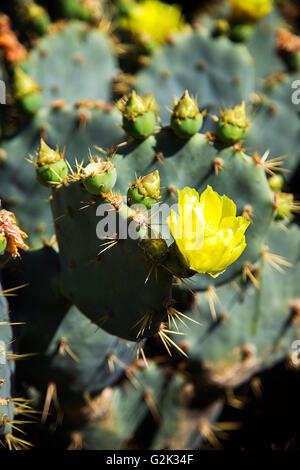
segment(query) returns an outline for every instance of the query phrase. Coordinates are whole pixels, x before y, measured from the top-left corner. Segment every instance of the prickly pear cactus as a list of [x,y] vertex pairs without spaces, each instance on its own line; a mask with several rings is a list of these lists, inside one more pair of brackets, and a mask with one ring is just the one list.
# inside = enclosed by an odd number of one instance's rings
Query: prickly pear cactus
[[299,36],[282,20],[286,9],[268,0],[229,0],[187,23],[179,7],[154,0],[122,0],[112,5],[92,0],[15,1],[3,8],[0,18],[0,76],[7,84],[7,106],[1,111],[0,148],[0,199],[5,208],[0,211],[1,282],[4,290],[0,298],[0,440],[10,449],[28,448],[40,439],[28,423],[16,417],[20,412],[32,416],[32,405],[41,417],[39,428],[57,449],[197,449],[212,432],[228,393],[254,375],[289,357],[293,342],[299,337],[299,230],[293,218],[300,209],[292,187],[299,164],[299,110],[297,88],[299,64]]
[[[97,237],[97,223],[101,223],[105,211],[112,210],[114,206],[107,206],[101,211],[101,201],[82,189],[79,184],[75,182],[68,187],[53,191],[52,202],[53,217],[56,221],[56,233],[60,251],[61,263],[61,279],[63,292],[70,300],[94,322],[110,333],[131,340],[135,340],[141,328],[141,318],[150,312],[154,312],[151,325],[145,332],[147,336],[158,330],[159,326],[165,315],[164,302],[170,296],[172,276],[165,269],[157,268],[157,282],[153,276],[145,283],[152,265],[145,259],[144,254],[138,243],[139,239],[120,239],[116,241],[114,247],[104,252],[105,247],[109,248],[109,234],[106,243]],[[120,207],[119,216],[116,222],[117,227],[127,226],[127,216]],[[140,225],[134,221],[134,213],[131,222],[131,231],[137,235]],[[75,248],[81,244],[82,239],[90,240],[80,251]],[[75,234],[71,243],[66,239],[65,234],[70,232]],[[104,295],[98,290],[99,277],[101,282]],[[95,217],[96,208],[100,216],[98,221]],[[87,206],[84,210],[80,209]]]
[[[115,382],[128,363],[132,361],[135,355],[133,350],[135,343],[124,343],[117,337],[109,335],[94,325],[61,295],[59,284],[59,261],[57,253],[49,245],[39,250],[23,253],[22,259],[10,262],[6,267],[3,274],[6,290],[15,284],[26,286],[10,303],[12,310],[11,317],[12,321],[25,323],[18,336],[18,349],[21,354],[35,354],[30,361],[25,362],[20,371],[20,377],[42,392],[46,390],[50,383],[55,383],[60,404],[70,406],[83,401],[83,394],[88,392],[92,395]],[[42,280],[41,271],[43,266],[47,266],[47,271]],[[44,335],[40,334],[43,325]]]

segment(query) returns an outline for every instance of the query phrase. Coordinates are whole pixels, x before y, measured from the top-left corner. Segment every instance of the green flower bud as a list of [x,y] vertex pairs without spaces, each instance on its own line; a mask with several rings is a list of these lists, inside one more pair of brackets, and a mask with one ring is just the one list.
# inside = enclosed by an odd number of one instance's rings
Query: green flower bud
[[16,67],[15,71],[14,84],[14,95],[17,100],[19,105],[23,111],[31,114],[35,112],[40,108],[42,104],[42,100],[41,89],[36,82],[19,67]]
[[34,93],[24,97],[19,103],[20,108],[26,113],[30,114],[34,114],[41,108],[43,99],[42,100],[42,95],[39,93]]
[[38,148],[37,158],[36,163],[37,161],[38,166],[42,166],[46,164],[50,164],[58,161],[62,159],[63,157],[59,152],[52,149],[48,146],[42,138],[41,137],[40,143],[39,150]]
[[139,141],[148,137],[153,133],[156,123],[156,119],[155,114],[151,111],[149,111],[144,114],[139,116],[134,119],[129,119],[123,116],[123,127],[126,133]]
[[0,236],[0,255],[3,255],[5,252],[7,245],[7,239],[4,235]]
[[216,134],[218,138],[227,144],[233,144],[239,141],[244,137],[245,133],[244,129],[241,128],[237,126],[234,126],[230,124],[226,124],[223,120],[219,120],[217,124],[216,130]]
[[160,197],[160,179],[158,170],[155,170],[154,172],[138,179],[135,183],[133,187],[130,187],[127,193],[127,202],[129,206],[136,204],[143,204],[149,209],[155,204]]
[[65,18],[71,19],[76,17],[76,14],[78,6],[78,0],[60,0],[59,11],[60,9],[60,15]]
[[107,193],[112,190],[116,182],[117,178],[117,174],[116,167],[109,161],[104,161],[99,158],[90,162],[86,167],[81,170],[81,179],[84,186],[88,192],[94,195],[99,195]]
[[159,199],[160,197],[160,178],[158,170],[155,170],[154,172],[147,175],[138,179],[135,183],[135,186],[143,196],[147,197],[147,196],[151,197],[155,199]]
[[144,139],[153,133],[156,122],[156,116],[158,111],[158,107],[154,99],[153,95],[146,95],[145,97],[141,97],[133,90],[130,95],[119,100],[116,105],[123,115],[123,127],[127,134],[137,139]]
[[86,6],[81,4],[80,3],[77,7],[76,12],[76,18],[77,18],[82,21],[86,21],[88,22],[92,20],[93,18],[93,14],[91,10]]
[[51,23],[50,18],[46,10],[42,6],[38,5],[32,1],[27,2],[22,5],[20,9],[20,13],[23,17],[25,22],[28,24],[29,28],[32,28],[37,34],[42,35],[46,33]]
[[21,99],[31,94],[38,93],[42,90],[41,89],[36,82],[19,67],[15,67],[14,84],[14,94],[17,99]]
[[218,120],[216,130],[216,136],[222,141],[230,145],[235,143],[241,140],[244,136],[246,130],[248,126],[248,122],[246,118],[246,110],[244,100],[240,104],[231,109],[226,109],[220,112],[221,118]]
[[189,117],[190,118],[195,118],[199,112],[199,109],[196,100],[190,97],[188,91],[189,90],[185,90],[182,96],[179,100],[175,100],[174,102],[174,106],[172,114],[177,117],[181,119]]
[[41,138],[39,149],[37,153],[37,157],[35,163],[37,180],[44,186],[49,187],[53,187],[63,183],[67,180],[68,176],[68,168],[66,163],[64,159],[64,155],[52,149]]
[[190,97],[188,91],[186,90],[180,100],[175,100],[171,120],[171,127],[177,136],[184,139],[188,139],[200,130],[203,124],[203,115],[199,111],[199,109],[196,100]]
[[168,253],[168,246],[165,240],[163,239],[145,239],[141,241],[141,245],[144,251],[147,258],[151,261],[157,263],[162,263],[166,260]]
[[239,42],[245,42],[249,40],[250,40],[254,33],[254,27],[252,24],[248,24],[244,23],[246,24],[234,24],[231,26],[230,33],[230,38],[232,41]]
[[139,193],[138,189],[134,187],[132,187],[128,189],[127,196],[127,202],[128,206],[131,206],[135,204],[142,204],[148,209],[150,209],[157,201],[156,199],[148,197],[145,197]]

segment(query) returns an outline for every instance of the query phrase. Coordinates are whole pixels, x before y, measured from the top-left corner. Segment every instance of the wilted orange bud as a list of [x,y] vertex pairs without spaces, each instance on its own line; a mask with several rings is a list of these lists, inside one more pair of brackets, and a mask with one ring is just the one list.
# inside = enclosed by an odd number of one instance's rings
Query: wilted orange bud
[[18,248],[25,250],[29,248],[24,242],[23,239],[28,237],[26,233],[21,230],[17,225],[15,216],[13,213],[3,209],[0,212],[0,237],[6,237],[7,241],[7,245],[5,251],[10,252],[13,258],[15,258],[20,255],[18,251]]

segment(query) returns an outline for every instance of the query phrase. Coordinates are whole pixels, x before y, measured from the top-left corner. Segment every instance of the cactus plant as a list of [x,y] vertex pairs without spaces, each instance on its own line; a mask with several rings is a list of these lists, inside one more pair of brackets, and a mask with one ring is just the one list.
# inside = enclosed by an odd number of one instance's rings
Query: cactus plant
[[[28,441],[20,438],[16,415],[29,399],[41,415],[41,429],[51,433],[57,447],[75,449],[198,448],[222,410],[225,395],[257,373],[286,358],[299,332],[299,230],[293,218],[300,208],[290,184],[299,165],[298,106],[291,98],[293,84],[297,81],[298,49],[296,31],[287,33],[280,10],[268,0],[229,1],[192,27],[186,23],[178,8],[155,1],[122,0],[112,7],[93,0],[61,0],[39,3],[29,0],[12,4],[12,24],[6,15],[0,16],[1,79],[8,77],[8,104],[2,120],[0,159],[0,198],[5,208],[0,211],[1,282],[5,293],[22,286],[10,298],[0,297],[0,363],[0,437],[9,448],[27,447],[34,434],[28,422]],[[161,10],[170,12],[157,26],[155,19]],[[13,352],[8,354],[6,345],[14,339]],[[18,354],[25,360],[13,363]]]

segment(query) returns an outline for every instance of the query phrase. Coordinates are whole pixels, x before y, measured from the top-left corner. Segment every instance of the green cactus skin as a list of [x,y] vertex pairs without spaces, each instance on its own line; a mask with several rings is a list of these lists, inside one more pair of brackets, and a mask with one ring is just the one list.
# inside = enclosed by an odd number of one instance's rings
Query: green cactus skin
[[[118,233],[118,227],[127,229],[127,224],[131,222],[131,229],[135,232],[136,240],[130,238],[117,240],[115,246],[102,252],[101,246],[103,242],[96,235],[97,226],[105,216],[97,216],[96,209],[101,210],[101,205],[106,202],[99,196],[91,205],[91,196],[76,183],[72,183],[68,186],[53,191],[51,205],[55,222],[56,233],[60,251],[61,267],[61,283],[64,294],[93,322],[109,333],[133,341],[137,340],[140,329],[139,323],[143,317],[151,312],[152,321],[139,338],[150,336],[156,333],[166,314],[164,304],[165,299],[170,296],[171,282],[171,275],[164,269],[158,266],[156,276],[150,276],[146,283],[152,263],[147,262],[142,249],[139,245],[140,237],[136,223],[127,219],[122,215],[129,212],[124,205],[116,215],[116,227],[113,231]],[[73,233],[72,239],[67,238],[65,233]],[[84,210],[79,209],[84,206],[88,207]],[[61,218],[67,212],[69,216]],[[89,240],[83,244],[81,240]],[[99,284],[101,278],[101,289]],[[112,233],[107,236],[112,237]]]
[[123,118],[123,128],[127,134],[139,140],[141,139],[145,139],[153,133],[155,126],[156,122],[156,118],[155,114],[151,109],[143,114],[139,115],[134,118],[129,118],[125,116]]
[[156,408],[167,385],[167,378],[162,370],[154,364],[150,364],[148,368],[139,370],[136,375],[136,379],[139,383],[139,387],[135,387],[131,384],[127,384],[127,388],[122,384],[107,391],[109,397],[109,407],[105,416],[99,419],[87,426],[79,430],[83,440],[85,450],[97,449],[98,450],[117,449],[121,450],[126,448],[126,444],[131,436],[136,432],[143,421],[149,410],[144,398],[146,392],[151,395]]
[[[108,38],[105,34],[95,29],[88,29],[84,23],[73,21],[67,24],[61,31],[46,36],[40,39],[36,47],[32,49],[23,65],[24,69],[43,89],[43,105],[49,105],[52,101],[62,99],[71,104],[85,99],[111,101],[111,80],[117,69],[117,62]],[[57,67],[57,61],[59,57],[63,57],[64,67]]]
[[176,116],[172,116],[171,121],[171,125],[172,129],[176,135],[180,138],[184,139],[188,139],[198,132],[201,128],[203,124],[203,118],[201,114],[200,113],[195,117],[197,118],[186,118],[180,119]]
[[217,124],[216,127],[216,136],[222,141],[230,145],[235,143],[239,141],[243,138],[245,134],[245,130],[243,128],[226,123],[226,125],[222,119],[220,119]]
[[185,402],[181,403],[185,384],[180,376],[172,376],[166,385],[165,392],[162,396],[159,402],[159,409],[161,416],[156,431],[150,444],[149,449],[154,450],[165,450],[163,449],[174,450],[178,449],[185,450],[198,450],[205,439],[205,435],[199,427],[199,422],[204,421],[208,422],[212,425],[217,422],[223,408],[223,402],[221,398],[204,407],[190,407]]
[[[293,88],[293,84],[300,76],[296,73],[290,73],[282,83],[275,81],[274,85],[270,88],[264,88],[261,101],[255,106],[253,112],[254,116],[250,127],[245,136],[245,141],[244,145],[255,149],[264,148],[270,150],[271,158],[282,156],[289,156],[283,160],[282,167],[289,170],[285,175],[287,182],[293,177],[294,172],[299,165],[300,158],[300,154],[299,150],[300,146],[299,121],[299,104],[294,100],[293,96],[294,92],[297,99],[297,89]],[[263,127],[265,132],[260,132]]]
[[275,7],[272,12],[267,16],[259,21],[255,26],[255,32],[247,43],[247,47],[255,62],[256,90],[260,90],[262,86],[263,80],[272,74],[280,71],[284,71],[285,67],[281,58],[275,53],[276,35],[276,30],[282,25],[282,19]]
[[[190,360],[201,362],[214,382],[221,386],[229,387],[238,385],[249,378],[255,373],[273,365],[289,353],[293,340],[299,337],[299,324],[292,321],[292,307],[294,299],[298,298],[300,293],[298,280],[299,274],[300,231],[297,226],[289,225],[289,232],[285,233],[285,243],[282,242],[283,234],[282,228],[274,222],[268,234],[266,242],[269,253],[281,256],[292,265],[288,266],[278,265],[285,270],[285,274],[275,269],[268,263],[267,258],[262,257],[258,262],[260,289],[255,288],[249,279],[245,282],[237,278],[236,288],[229,283],[215,290],[221,302],[215,304],[217,319],[213,320],[208,301],[207,292],[196,294],[194,307],[201,313],[201,320],[202,326],[196,326],[190,329],[187,338],[187,349]],[[189,311],[184,312],[189,316]],[[243,349],[245,354],[243,359]]]
[[[93,395],[116,382],[123,372],[123,368],[116,363],[113,370],[109,370],[109,355],[114,356],[126,365],[130,363],[134,357],[132,350],[135,343],[125,343],[97,328],[75,307],[70,305],[68,301],[61,295],[59,285],[59,256],[52,248],[47,246],[41,249],[24,253],[21,259],[16,261],[12,260],[7,264],[3,273],[3,277],[6,290],[15,285],[26,285],[23,289],[19,291],[19,296],[11,297],[9,304],[12,311],[12,321],[24,323],[18,332],[18,352],[22,354],[35,353],[31,358],[17,363],[17,372],[24,382],[33,386],[43,393],[51,381],[57,384],[57,391],[61,405],[76,406],[85,404],[83,394],[87,392]],[[74,357],[67,353],[69,347]],[[63,347],[64,341],[67,346],[65,351]]]
[[167,44],[159,48],[152,56],[148,65],[135,75],[135,88],[139,94],[153,93],[160,106],[160,117],[164,125],[169,124],[169,113],[165,106],[169,106],[175,96],[182,96],[183,90],[188,89],[191,95],[196,96],[199,103],[205,108],[220,107],[223,103],[226,107],[230,107],[243,100],[247,102],[249,95],[255,88],[254,78],[255,70],[252,59],[246,47],[241,44],[234,44],[227,37],[209,38],[199,32],[177,34],[174,38],[174,44]]

